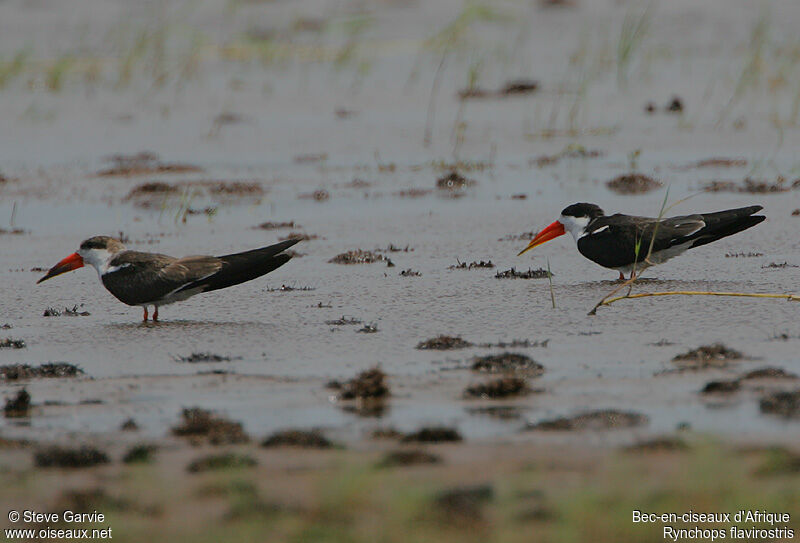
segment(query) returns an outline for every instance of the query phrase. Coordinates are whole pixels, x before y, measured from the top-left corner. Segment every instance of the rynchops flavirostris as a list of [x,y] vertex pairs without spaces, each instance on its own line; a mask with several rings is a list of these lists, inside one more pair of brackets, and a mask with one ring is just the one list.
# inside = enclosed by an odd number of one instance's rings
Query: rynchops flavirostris
[[143,321],[148,319],[148,306],[154,306],[153,321],[158,321],[158,307],[185,300],[194,295],[231,286],[251,280],[273,271],[290,260],[291,256],[282,252],[302,240],[298,238],[291,239],[263,248],[218,257],[210,256],[190,256],[178,258],[160,254],[127,250],[123,242],[108,236],[94,236],[82,242],[78,251],[66,257],[49,270],[37,283],[88,264],[94,267],[106,289],[122,302],[129,305],[143,307]]
[[[695,214],[661,219],[615,214],[607,217],[599,206],[589,203],[576,203],[565,208],[558,219],[538,233],[520,255],[569,231],[574,238],[581,254],[601,266],[618,270],[620,281],[624,279],[623,271],[633,275],[651,265],[659,264],[688,250],[737,233],[756,225],[764,220],[766,216],[752,215],[763,208],[758,205],[710,213]],[[648,257],[652,241],[652,253]]]

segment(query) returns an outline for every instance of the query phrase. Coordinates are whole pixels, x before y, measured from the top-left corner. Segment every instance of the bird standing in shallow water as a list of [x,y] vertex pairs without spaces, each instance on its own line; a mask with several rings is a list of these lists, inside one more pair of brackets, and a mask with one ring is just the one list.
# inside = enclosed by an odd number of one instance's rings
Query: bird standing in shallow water
[[48,271],[36,284],[87,264],[94,267],[107,290],[124,304],[143,307],[143,321],[148,321],[148,306],[154,306],[152,321],[158,321],[158,310],[160,306],[185,300],[197,294],[231,286],[251,280],[273,271],[290,260],[291,256],[282,252],[299,242],[300,238],[291,239],[263,248],[218,257],[208,256],[190,256],[178,258],[160,254],[127,250],[123,243],[117,239],[106,236],[95,236],[82,242],[78,251],[66,257]]
[[624,280],[624,273],[634,274],[652,265],[660,264],[688,250],[740,232],[758,224],[764,220],[764,216],[754,214],[763,208],[758,205],[710,213],[695,214],[661,219],[618,214],[607,216],[599,206],[589,203],[576,203],[565,208],[557,220],[538,233],[520,255],[567,232],[571,233],[581,254],[599,265],[619,271],[619,280]]

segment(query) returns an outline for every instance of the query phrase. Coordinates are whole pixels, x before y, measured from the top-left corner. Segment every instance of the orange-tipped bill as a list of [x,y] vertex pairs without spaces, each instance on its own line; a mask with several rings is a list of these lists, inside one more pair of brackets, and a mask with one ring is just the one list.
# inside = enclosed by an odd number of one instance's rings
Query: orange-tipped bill
[[62,260],[48,271],[47,274],[38,280],[37,284],[53,277],[79,268],[84,266],[84,262],[81,256],[77,253],[73,253]]
[[519,256],[532,249],[544,243],[564,234],[566,232],[563,224],[558,221],[557,220],[542,230],[533,238],[525,249],[518,253]]

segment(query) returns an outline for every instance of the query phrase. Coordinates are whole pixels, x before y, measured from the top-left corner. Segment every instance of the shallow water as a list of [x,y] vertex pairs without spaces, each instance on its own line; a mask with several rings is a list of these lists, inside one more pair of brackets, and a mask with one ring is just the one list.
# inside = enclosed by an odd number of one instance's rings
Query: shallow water
[[[460,158],[492,165],[463,175],[478,182],[457,198],[434,188],[439,172],[430,161],[452,159],[449,129],[457,109],[456,82],[448,79],[440,95],[433,148],[421,146],[429,85],[436,64],[423,66],[424,84],[399,92],[415,54],[405,52],[380,58],[354,99],[351,87],[323,66],[309,65],[280,73],[267,99],[260,94],[261,73],[246,69],[235,109],[248,112],[248,122],[222,128],[220,137],[207,138],[208,122],[221,108],[217,84],[229,77],[224,65],[206,65],[204,80],[173,99],[157,95],[138,102],[127,93],[100,92],[106,111],[82,118],[92,102],[76,83],[59,94],[34,95],[13,86],[0,106],[17,136],[0,129],[0,171],[20,179],[0,187],[0,217],[7,217],[16,201],[15,223],[31,233],[2,237],[0,320],[14,326],[0,335],[25,339],[26,350],[0,350],[0,364],[69,361],[84,369],[87,379],[28,383],[37,409],[28,428],[0,420],[9,433],[113,432],[132,415],[149,435],[163,435],[184,407],[196,405],[224,412],[258,435],[286,426],[318,426],[351,438],[379,425],[410,429],[424,423],[456,424],[468,438],[541,439],[540,433],[519,433],[524,423],[591,409],[614,408],[643,412],[652,419],[641,432],[664,433],[687,421],[696,430],[740,438],[794,439],[797,424],[758,414],[757,394],[744,391],[723,402],[704,399],[697,393],[707,381],[769,364],[800,374],[798,304],[783,301],[698,297],[625,300],[587,316],[588,310],[614,287],[615,274],[580,257],[568,235],[517,258],[528,240],[498,241],[507,235],[542,229],[573,201],[596,201],[609,212],[658,215],[665,191],[639,196],[615,196],[603,183],[627,170],[627,152],[642,147],[639,168],[670,185],[670,201],[695,195],[669,212],[678,215],[761,203],[768,220],[754,229],[696,250],[650,271],[635,291],[688,290],[800,293],[799,267],[762,268],[772,262],[800,265],[796,233],[800,218],[790,215],[800,204],[797,190],[778,194],[696,193],[709,179],[794,172],[797,129],[787,129],[779,146],[757,112],[769,107],[755,99],[746,131],[715,130],[703,110],[688,118],[645,117],[640,109],[645,97],[661,99],[658,82],[671,78],[693,106],[703,59],[686,69],[665,60],[663,72],[634,82],[626,96],[614,96],[614,82],[605,80],[586,98],[593,125],[619,124],[615,135],[538,139],[523,138],[525,119],[550,109],[561,64],[536,64],[547,88],[542,96],[467,104],[468,133]],[[92,270],[80,270],[37,285],[33,267],[49,267],[93,234],[125,232],[133,248],[176,255],[223,254],[270,244],[289,230],[263,231],[252,227],[264,221],[295,220],[301,231],[320,236],[295,247],[303,255],[261,279],[161,309],[162,323],[142,325],[140,309],[123,306],[104,290]],[[547,391],[502,404],[523,407],[522,420],[501,421],[467,412],[475,404],[460,397],[465,385],[480,380],[464,368],[474,355],[500,351],[478,347],[448,352],[420,351],[415,344],[440,334],[459,335],[474,343],[549,339],[547,347],[519,349],[544,364],[547,373],[530,383]],[[134,186],[154,179],[173,181],[198,179],[259,180],[268,192],[258,201],[243,198],[222,204],[192,199],[191,206],[220,205],[214,217],[189,216],[185,224],[176,220],[177,206],[141,210],[124,199]],[[324,386],[329,379],[344,379],[378,363],[389,376],[393,394],[388,413],[380,420],[358,417],[339,409]],[[165,160],[201,165],[203,174],[95,178],[106,154],[154,149]],[[729,370],[660,375],[677,353],[719,340],[751,357]],[[411,251],[387,253],[395,265],[336,265],[327,261],[347,250],[386,248],[391,244]],[[541,169],[528,161],[576,142],[606,154],[598,159],[568,159]],[[545,267],[553,269],[554,309],[547,280],[498,280],[496,271]],[[745,168],[689,169],[681,167],[712,156],[746,157]],[[184,364],[174,358],[203,350],[237,358],[229,363]],[[33,99],[39,107],[59,109],[55,119],[42,125],[22,115]],[[357,327],[324,324],[344,315],[377,325],[377,334],[356,333]],[[45,308],[79,305],[91,316],[43,318]],[[563,14],[535,16],[533,27],[567,28]],[[496,269],[449,270],[457,262],[491,259]],[[392,7],[378,27],[390,32],[392,17],[413,17],[415,12]],[[292,157],[322,151],[330,157],[321,163],[301,164]],[[332,111],[343,104],[359,110],[353,119],[337,120]],[[740,7],[732,16],[745,29],[755,8]],[[403,198],[396,193],[409,188],[434,189],[421,198]],[[331,198],[321,203],[298,195],[328,189]],[[666,12],[671,29],[685,29],[679,13]],[[157,101],[170,102],[171,114],[159,121]],[[754,258],[725,258],[740,251],[764,253]],[[371,183],[367,188],[346,188],[355,177]],[[233,375],[196,375],[211,369],[231,371]],[[115,115],[133,113],[134,121],[119,124]],[[722,107],[724,94],[714,94],[709,103]],[[76,405],[86,399],[100,399],[103,405]],[[312,290],[269,291],[284,285]],[[18,385],[1,384],[3,398]],[[445,9],[428,15],[449,20]],[[420,277],[398,275],[411,267]],[[0,20],[16,7],[3,5]],[[67,137],[76,127],[82,138]],[[770,167],[758,166],[768,154]],[[787,18],[797,10],[786,4]]]

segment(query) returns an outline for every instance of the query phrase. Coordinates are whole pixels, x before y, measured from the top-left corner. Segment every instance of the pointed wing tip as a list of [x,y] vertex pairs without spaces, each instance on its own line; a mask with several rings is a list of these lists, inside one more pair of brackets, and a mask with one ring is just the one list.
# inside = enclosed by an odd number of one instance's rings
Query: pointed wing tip
[[296,238],[291,238],[283,242],[285,246],[280,250],[282,251],[291,247],[303,240],[305,238],[299,237],[294,237]]

